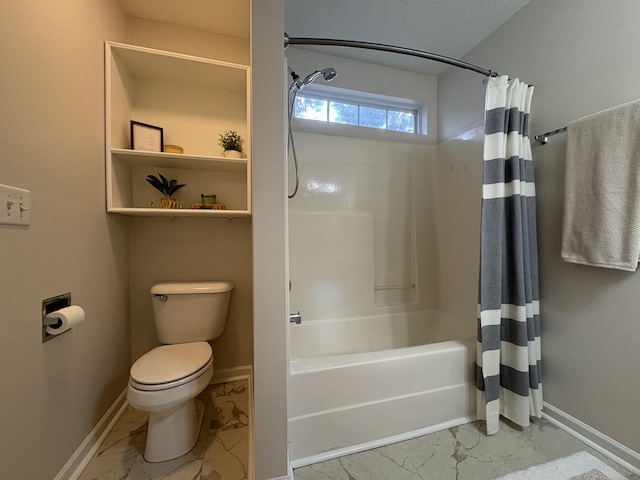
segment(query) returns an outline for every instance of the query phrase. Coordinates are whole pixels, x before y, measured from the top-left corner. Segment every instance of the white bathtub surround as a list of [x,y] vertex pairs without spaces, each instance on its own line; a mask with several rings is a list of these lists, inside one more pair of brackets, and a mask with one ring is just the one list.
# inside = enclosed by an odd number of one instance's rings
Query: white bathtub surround
[[[291,460],[300,465],[322,453],[328,456],[355,446],[371,449],[371,443],[441,424],[443,428],[471,421],[475,416],[473,377],[476,322],[461,319],[442,312],[431,311],[412,314],[312,322],[291,327],[292,356],[290,362],[291,374],[289,380],[289,431]],[[357,353],[346,353],[350,347]]]
[[[289,201],[289,232],[291,295],[291,310],[301,310],[304,319],[322,319],[375,314],[377,307],[411,306],[416,310],[435,307],[437,300],[437,278],[434,214],[432,188],[434,163],[431,155],[432,147],[407,143],[296,132],[296,145],[300,167],[300,193]],[[337,296],[333,302],[322,301],[328,291]],[[318,289],[302,288],[321,281]],[[356,261],[361,263],[359,268],[346,269]],[[353,289],[357,295],[349,295],[343,286]]]
[[301,311],[304,321],[357,315],[363,312],[372,312],[374,303],[374,217],[368,214],[332,213],[303,213],[289,212],[289,248],[292,286],[290,294],[291,312]]
[[[290,332],[292,374],[307,368],[317,368],[318,363],[309,357],[325,357],[367,352],[375,352],[430,344],[463,338],[474,335],[475,321],[465,320],[449,313],[434,309],[430,310],[386,315],[376,315],[315,321],[303,321],[301,325],[292,325]],[[332,361],[342,364],[350,361],[339,356]],[[320,363],[321,367],[327,363]]]

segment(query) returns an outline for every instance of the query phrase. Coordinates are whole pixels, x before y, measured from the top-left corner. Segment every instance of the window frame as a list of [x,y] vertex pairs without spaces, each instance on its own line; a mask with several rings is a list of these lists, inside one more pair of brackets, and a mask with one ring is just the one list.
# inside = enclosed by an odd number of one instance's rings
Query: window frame
[[[307,98],[327,102],[326,118],[322,120],[295,116],[295,105],[293,109],[293,118],[297,121],[305,121],[320,122],[328,125],[347,126],[354,128],[361,128],[373,131],[382,131],[395,132],[407,135],[427,135],[423,131],[422,107],[418,102],[408,99],[399,99],[395,101],[384,96],[357,92],[350,94],[339,92],[332,92],[326,85],[322,90],[315,88],[306,88],[298,93],[296,98]],[[356,106],[358,110],[358,124],[330,121],[330,103],[339,103]],[[360,111],[361,107],[385,110],[386,128],[372,127],[360,124]],[[413,125],[414,131],[410,132],[388,128],[389,120],[389,111],[396,113],[412,114],[414,119]]]

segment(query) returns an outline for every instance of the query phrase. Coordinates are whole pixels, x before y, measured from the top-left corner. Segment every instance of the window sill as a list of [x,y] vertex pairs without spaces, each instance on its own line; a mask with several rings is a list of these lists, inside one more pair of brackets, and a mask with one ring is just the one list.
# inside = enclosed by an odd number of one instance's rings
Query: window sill
[[430,146],[436,144],[436,139],[432,138],[428,135],[414,134],[349,125],[323,122],[319,121],[293,118],[292,123],[293,131],[337,136],[363,138],[392,142],[417,144]]

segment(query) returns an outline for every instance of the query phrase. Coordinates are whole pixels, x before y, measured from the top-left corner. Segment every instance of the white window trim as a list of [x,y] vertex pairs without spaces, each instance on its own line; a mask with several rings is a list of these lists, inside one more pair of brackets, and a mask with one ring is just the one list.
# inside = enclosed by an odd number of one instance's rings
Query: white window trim
[[417,133],[409,133],[395,130],[383,129],[318,120],[296,118],[292,118],[292,127],[294,131],[343,136],[369,138],[381,140],[432,145],[436,141],[428,137],[426,131],[425,105],[413,100],[354,91],[320,84],[312,84],[305,87],[299,94],[300,96],[336,102],[354,104],[367,107],[380,108],[396,111],[410,111],[416,114]]

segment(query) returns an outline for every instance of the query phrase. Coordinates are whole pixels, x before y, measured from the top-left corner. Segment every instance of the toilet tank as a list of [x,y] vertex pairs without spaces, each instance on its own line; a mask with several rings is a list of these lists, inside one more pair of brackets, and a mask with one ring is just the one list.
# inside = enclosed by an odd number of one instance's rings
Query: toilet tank
[[181,283],[174,282],[158,283],[151,288],[154,320],[159,341],[164,344],[172,344],[212,340],[222,335],[226,322],[230,297],[235,284],[229,281],[209,281]]

